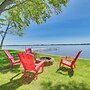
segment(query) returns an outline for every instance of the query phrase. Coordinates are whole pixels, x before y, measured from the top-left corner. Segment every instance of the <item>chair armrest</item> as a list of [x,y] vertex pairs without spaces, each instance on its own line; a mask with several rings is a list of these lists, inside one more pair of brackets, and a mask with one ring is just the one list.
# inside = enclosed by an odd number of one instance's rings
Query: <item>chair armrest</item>
[[44,67],[44,61],[39,62],[41,63],[35,64],[36,68],[36,70],[39,70],[40,67]]
[[44,64],[44,61],[41,61],[41,62],[34,64],[37,65],[42,66],[40,65]]
[[63,60],[62,58],[60,62],[67,61],[71,62],[70,58],[63,58]]

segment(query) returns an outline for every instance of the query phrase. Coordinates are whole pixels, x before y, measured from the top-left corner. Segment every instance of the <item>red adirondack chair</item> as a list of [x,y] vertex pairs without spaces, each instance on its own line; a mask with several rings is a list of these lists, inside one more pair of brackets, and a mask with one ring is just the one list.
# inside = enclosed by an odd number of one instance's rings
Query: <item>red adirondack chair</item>
[[76,68],[76,67],[75,63],[79,56],[82,51],[79,51],[75,58],[71,61],[68,60],[68,57],[64,58],[66,59],[61,59],[59,66],[61,66],[61,64],[65,65],[70,67],[73,72],[74,70],[72,69]]
[[4,50],[4,52],[9,60],[11,64],[10,65],[11,70],[12,69],[14,64],[20,63],[20,60],[14,60],[14,59],[8,51],[9,50]]
[[24,68],[24,74],[21,76],[24,77],[24,75],[25,75],[27,70],[35,71],[36,73],[36,81],[38,78],[38,72],[41,66],[42,68],[42,73],[44,70],[44,61],[39,62],[41,63],[35,64],[34,59],[34,58],[33,54],[27,53],[21,52],[23,53],[19,53],[18,55],[22,64]]
[[33,50],[30,48],[26,48],[25,51],[27,53],[33,54],[34,55],[34,59],[36,59],[37,53],[31,51]]
[[32,53],[32,49],[30,48],[26,48],[25,51],[27,53]]

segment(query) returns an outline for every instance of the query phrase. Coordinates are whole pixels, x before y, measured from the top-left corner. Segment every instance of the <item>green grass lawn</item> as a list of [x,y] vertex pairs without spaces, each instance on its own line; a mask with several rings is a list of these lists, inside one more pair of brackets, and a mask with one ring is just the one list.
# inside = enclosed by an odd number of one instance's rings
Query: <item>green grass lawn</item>
[[[6,56],[2,50],[0,50],[0,90],[90,90],[90,60],[78,59],[76,63],[76,67],[77,66],[75,70],[74,69],[74,73],[71,72],[69,68],[65,67],[61,67],[59,70],[58,69],[59,64],[60,60],[63,57],[56,56],[51,56],[51,57],[55,58],[54,59],[54,64],[50,66],[45,67],[44,69],[44,73],[41,73],[41,70],[40,70],[38,78],[38,80],[34,79],[30,80],[32,79],[22,79],[21,77],[23,73],[21,72],[23,72],[23,68],[21,64],[15,65],[14,66],[13,70],[10,69],[10,63]],[[13,55],[14,59],[15,58],[18,52],[21,52],[19,51],[15,51],[13,50],[9,52]],[[47,56],[49,56],[51,55],[47,55],[37,54],[36,57]],[[56,72],[57,70],[59,71],[57,72]]]

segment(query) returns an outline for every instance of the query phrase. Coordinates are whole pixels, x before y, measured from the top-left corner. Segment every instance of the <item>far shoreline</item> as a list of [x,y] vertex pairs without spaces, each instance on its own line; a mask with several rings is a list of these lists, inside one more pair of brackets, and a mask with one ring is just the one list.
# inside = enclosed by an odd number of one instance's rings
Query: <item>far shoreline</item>
[[26,45],[2,45],[5,46],[53,46],[66,45],[90,45],[90,43],[82,43],[80,44],[38,44]]

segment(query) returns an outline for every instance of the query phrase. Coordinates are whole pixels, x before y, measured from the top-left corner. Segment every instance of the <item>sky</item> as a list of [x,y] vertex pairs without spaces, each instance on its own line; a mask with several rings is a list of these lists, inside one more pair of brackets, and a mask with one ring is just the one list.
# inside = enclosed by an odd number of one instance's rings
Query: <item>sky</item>
[[21,45],[25,45],[42,44],[61,44],[66,43],[64,44],[73,43],[90,43],[90,0],[70,0],[67,6],[68,7],[63,7],[62,9],[62,13],[59,15],[57,15],[53,14],[51,18],[47,20],[47,22],[43,24],[39,25],[38,25],[35,23],[34,22],[30,24],[30,25],[25,31],[25,33],[23,37],[20,37],[11,35],[7,35],[4,42],[4,45],[15,45],[13,44],[18,45],[16,44]]

